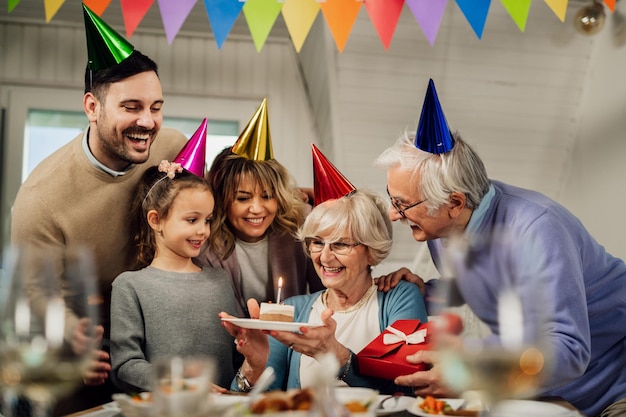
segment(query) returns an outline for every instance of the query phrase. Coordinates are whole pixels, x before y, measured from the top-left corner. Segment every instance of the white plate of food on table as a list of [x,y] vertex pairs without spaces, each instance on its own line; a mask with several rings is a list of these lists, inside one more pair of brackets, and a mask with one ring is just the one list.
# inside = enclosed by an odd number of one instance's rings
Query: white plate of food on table
[[471,408],[471,409],[465,407],[466,401],[461,398],[436,398],[429,396],[425,397],[416,397],[412,405],[406,409],[410,413],[422,417],[433,417],[444,415],[464,416],[475,417],[480,416],[480,410]]
[[222,318],[223,321],[226,321],[243,328],[249,329],[266,330],[284,331],[299,332],[301,327],[306,327],[310,328],[314,327],[318,327],[322,325],[321,323],[286,322],[280,321],[272,321],[256,319],[234,318]]
[[406,410],[414,404],[415,398],[410,396],[400,395],[378,395],[375,411],[377,416],[383,416],[390,415],[402,412]]

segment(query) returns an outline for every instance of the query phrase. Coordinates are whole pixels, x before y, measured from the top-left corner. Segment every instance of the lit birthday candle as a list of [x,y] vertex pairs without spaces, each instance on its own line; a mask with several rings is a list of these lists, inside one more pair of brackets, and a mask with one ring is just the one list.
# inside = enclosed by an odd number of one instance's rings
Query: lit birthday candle
[[281,302],[281,295],[283,282],[283,278],[281,277],[279,277],[278,282],[278,288],[276,302],[278,304],[282,303]]

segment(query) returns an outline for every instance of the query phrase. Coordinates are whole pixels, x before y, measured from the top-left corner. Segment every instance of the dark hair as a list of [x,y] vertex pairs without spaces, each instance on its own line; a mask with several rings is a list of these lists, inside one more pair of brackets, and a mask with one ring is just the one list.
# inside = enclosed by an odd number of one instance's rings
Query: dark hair
[[216,156],[207,175],[207,179],[214,193],[216,203],[209,241],[209,247],[222,259],[227,258],[235,248],[235,237],[231,226],[227,219],[227,211],[235,200],[240,183],[245,179],[251,179],[261,186],[262,190],[267,190],[276,200],[278,204],[278,210],[275,218],[269,229],[281,233],[290,233],[295,237],[298,228],[304,220],[306,209],[305,204],[296,194],[292,177],[284,166],[274,159],[262,161],[251,160],[232,152],[231,147],[227,147]]
[[173,179],[168,178],[166,173],[158,171],[158,166],[152,166],[145,171],[136,189],[135,197],[132,203],[130,212],[131,234],[133,241],[131,253],[131,263],[135,264],[134,269],[144,268],[152,262],[156,249],[155,233],[148,223],[147,215],[150,210],[156,210],[160,218],[167,217],[175,199],[183,190],[192,189],[211,191],[209,184],[204,178],[199,177],[185,169],[181,173],[176,173]]
[[92,92],[101,101],[110,83],[111,84],[120,81],[137,74],[144,72],[153,71],[158,75],[158,71],[157,64],[151,59],[137,50],[134,50],[128,57],[118,64],[104,69],[93,71],[87,67],[85,73],[85,93]]

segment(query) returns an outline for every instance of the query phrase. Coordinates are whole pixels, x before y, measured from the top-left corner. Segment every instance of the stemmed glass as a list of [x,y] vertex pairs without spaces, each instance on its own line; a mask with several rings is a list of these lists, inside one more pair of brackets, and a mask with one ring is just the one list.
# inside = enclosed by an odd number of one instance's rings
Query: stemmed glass
[[[10,400],[12,395],[25,396],[31,403],[34,416],[49,415],[57,399],[70,393],[82,382],[82,373],[91,357],[94,342],[93,325],[96,321],[96,306],[98,298],[96,292],[94,267],[91,253],[84,248],[68,248],[59,253],[52,250],[31,246],[9,247],[5,255],[5,272],[0,278],[0,388],[4,393],[5,400]],[[78,317],[90,320],[85,332],[88,342],[79,349],[67,341],[72,329],[66,329],[66,314],[72,310]],[[11,404],[5,404],[3,411],[9,415]]]
[[[437,338],[441,355],[440,364],[443,376],[450,387],[459,392],[477,394],[483,404],[483,416],[495,415],[498,403],[505,399],[533,398],[544,378],[549,374],[550,352],[546,326],[551,307],[539,259],[538,247],[529,247],[503,229],[494,231],[487,236],[455,237],[449,239],[442,255],[442,260],[447,270],[435,299],[439,302],[440,312],[444,311],[444,307],[457,304],[455,295],[461,295],[474,313],[488,325],[492,333],[486,337],[467,335],[462,339],[449,335],[442,334]],[[442,326],[442,333],[447,326]]]

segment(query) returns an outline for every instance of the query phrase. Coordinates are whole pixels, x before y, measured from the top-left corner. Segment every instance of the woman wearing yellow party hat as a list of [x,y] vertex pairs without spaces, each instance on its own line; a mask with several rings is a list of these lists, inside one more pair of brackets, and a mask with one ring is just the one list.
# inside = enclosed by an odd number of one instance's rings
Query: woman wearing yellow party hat
[[216,204],[211,234],[207,247],[199,257],[199,262],[206,265],[222,267],[229,272],[242,315],[248,316],[246,299],[253,298],[259,301],[276,301],[279,283],[282,277],[282,296],[286,297],[321,289],[322,285],[310,261],[305,255],[295,235],[310,208],[299,197],[291,175],[284,166],[274,159],[266,99],[264,99],[233,146],[225,149],[215,158],[207,177],[215,196]]

